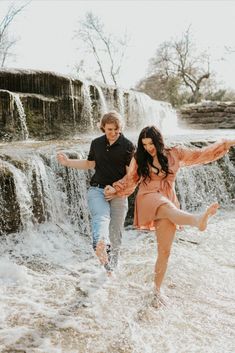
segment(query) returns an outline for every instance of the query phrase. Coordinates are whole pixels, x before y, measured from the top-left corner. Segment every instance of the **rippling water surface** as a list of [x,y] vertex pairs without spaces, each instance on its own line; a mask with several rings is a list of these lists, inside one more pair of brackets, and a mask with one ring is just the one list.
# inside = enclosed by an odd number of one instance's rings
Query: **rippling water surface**
[[194,229],[187,228],[178,234],[174,243],[168,269],[163,288],[168,304],[166,308],[156,309],[151,306],[152,293],[153,268],[156,255],[156,243],[152,232],[141,232],[129,229],[125,231],[119,268],[116,272],[114,278],[108,279],[93,254],[88,237],[79,234],[67,224],[45,225],[22,234],[13,234],[0,238],[1,245],[0,270],[0,352],[5,353],[81,353],[165,353],[169,352],[186,353],[209,353],[234,352],[234,293],[234,256],[235,212],[220,211],[211,221],[206,232],[201,233]]

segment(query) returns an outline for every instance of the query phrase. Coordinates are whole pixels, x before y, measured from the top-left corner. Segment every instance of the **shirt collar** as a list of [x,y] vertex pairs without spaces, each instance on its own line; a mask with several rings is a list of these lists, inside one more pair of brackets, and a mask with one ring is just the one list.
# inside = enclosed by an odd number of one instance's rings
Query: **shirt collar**
[[[121,132],[118,138],[111,146],[115,145],[118,144],[116,145],[120,144],[123,138],[123,134]],[[107,135],[104,135],[105,139],[105,143],[109,145],[109,142],[106,136]]]

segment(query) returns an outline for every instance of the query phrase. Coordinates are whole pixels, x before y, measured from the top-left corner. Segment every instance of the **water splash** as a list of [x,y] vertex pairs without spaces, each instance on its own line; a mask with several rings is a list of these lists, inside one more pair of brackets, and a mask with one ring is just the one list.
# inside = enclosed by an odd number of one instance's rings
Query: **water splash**
[[[188,352],[193,353],[206,351],[207,353],[224,352],[233,353],[233,319],[231,309],[233,304],[234,290],[232,278],[232,230],[235,226],[234,216],[224,213],[212,220],[206,233],[202,234],[195,230],[182,232],[174,243],[170,262],[164,283],[163,290],[168,299],[168,307],[157,310],[151,306],[153,272],[156,255],[156,246],[153,233],[126,231],[124,236],[119,268],[116,273],[116,277],[111,280],[104,279],[105,274],[94,256],[87,239],[73,232],[71,226],[65,234],[53,224],[44,225],[34,232],[11,235],[5,238],[0,237],[0,298],[1,302],[0,335],[2,349],[10,352],[19,351],[65,353],[83,352],[90,353],[151,353],[156,352],[160,353],[173,352]],[[195,237],[200,245],[194,245],[186,241]]]

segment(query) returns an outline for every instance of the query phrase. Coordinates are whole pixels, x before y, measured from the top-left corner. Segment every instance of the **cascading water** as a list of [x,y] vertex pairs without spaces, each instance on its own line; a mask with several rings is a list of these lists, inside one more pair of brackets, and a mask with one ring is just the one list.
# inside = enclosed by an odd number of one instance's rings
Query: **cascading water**
[[130,91],[128,99],[128,107],[127,122],[127,126],[135,130],[140,129],[148,125],[155,125],[162,130],[163,134],[164,132],[170,133],[175,131],[177,127],[177,119],[176,112],[172,109],[171,105],[165,102],[154,101],[148,96],[142,93]]
[[26,115],[25,115],[23,106],[21,101],[19,95],[15,94],[13,94],[13,98],[18,110],[19,116],[21,127],[22,134],[23,140],[24,140],[28,139],[29,135],[26,122]]
[[5,161],[1,161],[1,167],[3,170],[6,169],[10,172],[14,179],[14,187],[16,195],[17,202],[19,207],[20,217],[21,223],[23,228],[26,229],[32,228],[33,220],[32,205],[33,207],[32,200],[30,193],[29,184],[26,176],[23,171],[16,167],[10,163]]
[[196,210],[201,209],[207,204],[211,204],[216,200],[223,208],[230,209],[234,204],[233,196],[235,196],[235,187],[234,189],[235,178],[234,167],[227,155],[222,166],[219,162],[214,162],[213,164],[200,166],[189,168],[182,168],[178,174],[176,183],[178,190],[181,206],[184,210]]
[[[233,325],[231,315],[232,300],[234,289],[232,285],[232,236],[235,225],[234,218],[228,210],[234,208],[233,201],[235,194],[234,156],[227,155],[220,161],[208,165],[182,169],[177,178],[177,187],[183,208],[197,210],[217,199],[221,205],[220,213],[210,222],[207,231],[202,234],[193,228],[183,230],[177,236],[173,247],[171,259],[164,285],[165,294],[169,297],[169,306],[158,311],[151,306],[152,290],[152,279],[156,250],[153,232],[143,232],[126,229],[119,266],[115,278],[107,280],[104,270],[100,267],[91,247],[89,217],[86,196],[86,191],[90,175],[86,172],[62,167],[56,162],[55,151],[61,148],[61,144],[45,144],[33,147],[29,144],[12,146],[1,146],[1,153],[9,162],[1,160],[1,166],[13,176],[17,201],[20,206],[21,228],[18,233],[14,232],[0,237],[1,248],[0,267],[0,299],[1,303],[0,332],[0,346],[2,352],[60,353],[112,353],[121,352],[150,353],[158,352],[162,353],[176,351],[194,353],[204,351],[211,353],[222,351],[224,346],[228,347],[227,352],[232,352]],[[72,157],[85,158],[88,148],[64,142],[64,151]],[[21,149],[22,164],[14,162],[14,152]],[[222,334],[224,327],[226,321],[226,331]],[[4,212],[1,203],[0,212]]]
[[17,115],[20,123],[21,135],[22,140],[27,140],[29,136],[28,128],[27,127],[26,116],[22,102],[20,98],[19,94],[5,90],[2,90],[2,92],[8,93],[10,97],[10,113],[12,118],[13,118],[14,106],[16,106],[17,111]]
[[[7,141],[14,139],[45,139],[62,136],[62,138],[74,137],[83,132],[97,131],[97,124],[104,113],[111,110],[117,110],[124,118],[126,127],[130,129],[139,129],[148,124],[155,124],[164,131],[176,131],[176,113],[168,103],[155,101],[145,94],[131,90],[125,90],[118,87],[106,86],[101,86],[88,81],[83,81],[73,78],[56,75],[52,73],[16,72],[7,72],[7,79],[0,69],[0,76],[1,84],[3,89],[0,89],[0,122],[1,130],[0,137]],[[19,116],[21,133],[19,133],[18,124],[13,120],[15,108],[17,108],[17,116]],[[22,108],[24,103],[26,111]],[[2,112],[1,105],[5,111]]]
[[108,108],[107,105],[103,92],[101,88],[98,84],[96,84],[94,85],[98,92],[99,96],[99,112],[101,116],[108,112]]
[[124,91],[122,89],[118,88],[116,89],[117,99],[117,104],[118,110],[121,116],[124,117],[125,117],[125,110],[124,95]]
[[92,118],[92,103],[90,95],[90,86],[88,82],[84,81],[82,88],[83,102],[83,107],[81,113],[81,119],[82,127],[89,128],[89,130],[93,130],[94,126]]
[[[29,219],[32,219],[32,209],[34,216],[34,222],[37,222],[37,215],[40,221],[63,222],[64,218],[68,217],[69,222],[77,227],[81,233],[89,234],[89,218],[86,194],[87,189],[89,185],[90,173],[84,171],[71,168],[64,168],[57,163],[55,156],[55,152],[50,149],[46,152],[37,148],[32,151],[25,148],[25,152],[21,151],[21,156],[16,159],[23,158],[24,163],[14,162],[14,153],[9,154],[3,150],[3,154],[8,161],[1,161],[1,167],[12,175],[13,179],[16,201],[22,211],[21,224],[25,230],[28,224]],[[177,192],[183,209],[193,211],[202,209],[207,204],[217,201],[224,209],[229,209],[233,206],[235,195],[235,169],[233,160],[227,155],[221,160],[208,165],[181,169],[177,176],[176,183]],[[88,151],[86,146],[75,145],[66,151],[76,158],[85,158]],[[11,208],[10,201],[7,206]],[[1,218],[5,218],[2,213]]]
[[[105,272],[94,255],[91,244],[89,215],[86,194],[91,173],[60,166],[55,159],[56,151],[62,150],[72,158],[86,158],[91,137],[84,136],[84,143],[79,135],[79,141],[32,142],[4,143],[0,145],[0,308],[0,352],[5,353],[169,353],[177,352],[194,353],[202,352],[211,353],[221,352],[232,353],[234,349],[234,329],[232,311],[234,293],[233,276],[233,243],[235,224],[234,212],[235,182],[234,149],[221,160],[207,165],[181,169],[177,177],[176,186],[182,208],[196,212],[217,200],[221,206],[219,212],[209,223],[207,230],[202,233],[193,228],[185,228],[176,236],[163,289],[169,300],[168,307],[157,310],[151,306],[153,272],[156,255],[156,245],[154,233],[137,231],[130,228],[125,229],[119,267],[114,278],[107,280]],[[135,92],[128,94],[121,90],[102,90],[96,87],[99,97],[99,113],[115,108],[125,117],[127,127],[139,129],[148,124],[156,124],[171,135],[166,138],[169,145],[186,142],[189,147],[193,136],[174,136],[175,114],[167,103],[151,102],[148,97]],[[81,87],[84,105],[81,119],[89,128],[93,128],[90,88],[88,83]],[[77,110],[76,92],[69,89],[69,95],[73,97],[75,103],[73,112]],[[207,144],[208,139],[200,135],[199,140],[202,145]],[[48,106],[42,105],[46,120]],[[172,120],[166,124],[168,113]],[[209,140],[218,139],[211,134]],[[136,131],[132,138],[136,143]],[[224,131],[218,136],[225,137]]]
[[72,79],[69,79],[70,91],[71,101],[72,107],[73,121],[75,127],[76,125],[76,114],[75,110],[74,95],[74,90],[73,83]]

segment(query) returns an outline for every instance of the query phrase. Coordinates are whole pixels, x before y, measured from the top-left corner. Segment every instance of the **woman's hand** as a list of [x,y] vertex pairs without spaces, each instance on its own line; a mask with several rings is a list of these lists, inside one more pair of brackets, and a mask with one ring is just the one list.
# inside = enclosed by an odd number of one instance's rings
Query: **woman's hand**
[[111,187],[113,186],[107,185],[104,190],[104,195],[106,200],[109,201],[116,197],[117,195],[116,196],[116,192],[115,188]]
[[69,160],[67,156],[63,153],[59,152],[56,156],[57,160],[61,165],[66,166],[68,165],[68,160]]
[[235,146],[235,139],[231,140],[228,140],[229,147]]
[[223,138],[222,141],[226,143],[227,150],[228,149],[229,149],[234,146],[235,146],[235,139],[231,139]]

